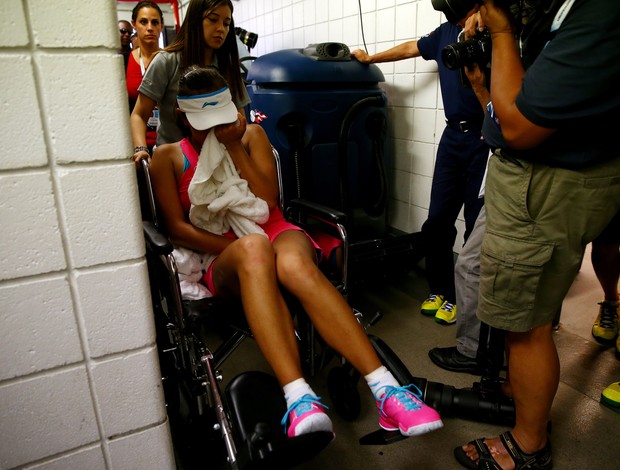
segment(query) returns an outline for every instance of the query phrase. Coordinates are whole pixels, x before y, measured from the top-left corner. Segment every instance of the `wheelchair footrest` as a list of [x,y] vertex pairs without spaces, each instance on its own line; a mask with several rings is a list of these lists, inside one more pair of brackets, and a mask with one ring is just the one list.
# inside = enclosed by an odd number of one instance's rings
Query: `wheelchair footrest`
[[288,438],[280,421],[286,412],[286,403],[280,386],[272,375],[257,371],[249,371],[236,376],[226,388],[226,395],[238,445],[238,461],[242,468],[260,468],[271,469],[290,468],[312,458],[333,440],[333,434],[329,432],[313,432],[294,438]]
[[[247,448],[250,459],[242,468],[249,470],[272,470],[289,469],[297,466],[306,461],[310,460],[329,444],[334,439],[334,433],[323,431],[318,431],[292,438],[288,438],[283,435],[278,438],[274,438],[258,446],[255,442],[249,442]],[[239,461],[245,460],[240,458]]]
[[402,440],[408,437],[403,435],[398,430],[394,431],[388,431],[383,429],[379,429],[362,437],[359,441],[360,445],[385,445],[394,443]]

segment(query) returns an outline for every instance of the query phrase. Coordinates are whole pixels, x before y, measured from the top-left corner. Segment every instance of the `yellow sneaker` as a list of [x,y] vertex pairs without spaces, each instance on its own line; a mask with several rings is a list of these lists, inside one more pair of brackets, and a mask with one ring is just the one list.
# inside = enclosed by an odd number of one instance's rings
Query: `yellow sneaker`
[[437,311],[435,315],[435,322],[442,324],[452,324],[456,322],[457,309],[456,305],[449,302],[445,301],[442,305]]
[[607,344],[613,343],[618,335],[619,328],[618,321],[618,302],[613,302],[604,300],[604,301],[599,302],[600,307],[598,316],[592,328],[592,335],[598,343]]
[[601,394],[601,401],[602,403],[612,407],[620,407],[620,382],[615,382],[606,387]]
[[619,335],[616,340],[616,346],[615,355],[618,360],[620,360],[620,335]]
[[437,295],[433,294],[421,304],[421,314],[429,316],[434,316],[441,307],[445,301],[443,295]]

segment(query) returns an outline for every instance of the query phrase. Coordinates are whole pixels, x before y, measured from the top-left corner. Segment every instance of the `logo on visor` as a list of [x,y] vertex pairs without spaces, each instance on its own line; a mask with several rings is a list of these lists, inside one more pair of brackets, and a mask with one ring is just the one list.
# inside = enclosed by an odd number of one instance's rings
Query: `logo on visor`
[[220,104],[216,101],[214,102],[205,102],[202,106],[202,108],[205,108],[207,106],[214,106]]

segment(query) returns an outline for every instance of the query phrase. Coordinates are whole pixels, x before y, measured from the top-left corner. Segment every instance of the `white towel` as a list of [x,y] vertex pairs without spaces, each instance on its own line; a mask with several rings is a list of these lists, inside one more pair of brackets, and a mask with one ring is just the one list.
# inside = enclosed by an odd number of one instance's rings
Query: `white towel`
[[241,179],[227,150],[217,139],[212,129],[208,135],[201,150],[195,173],[188,188],[188,194],[192,205],[190,209],[189,216],[191,223],[207,231],[221,235],[232,229],[238,238],[251,233],[266,234],[257,224],[265,223],[269,217],[269,208],[267,203],[253,194],[250,189],[246,180]]
[[213,295],[201,281],[204,274],[215,257],[215,255],[205,253],[201,253],[182,247],[174,247],[173,254],[175,260],[179,277],[179,283],[183,300],[198,300],[203,298],[212,297]]

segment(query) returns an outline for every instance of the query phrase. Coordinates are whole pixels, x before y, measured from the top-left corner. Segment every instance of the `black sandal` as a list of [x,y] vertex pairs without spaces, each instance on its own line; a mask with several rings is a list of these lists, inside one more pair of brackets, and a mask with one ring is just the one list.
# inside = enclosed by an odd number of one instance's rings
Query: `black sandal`
[[[552,470],[551,447],[550,440],[548,440],[546,445],[540,450],[531,454],[526,453],[522,451],[509,430],[499,436],[509,455],[515,464],[515,470],[529,469],[532,470]],[[457,461],[466,468],[474,470],[478,469],[489,470],[502,470],[498,463],[493,457],[488,447],[484,441],[485,438],[480,438],[468,443],[475,446],[479,457],[478,461],[472,461],[462,447],[458,447],[454,449],[454,455]]]

